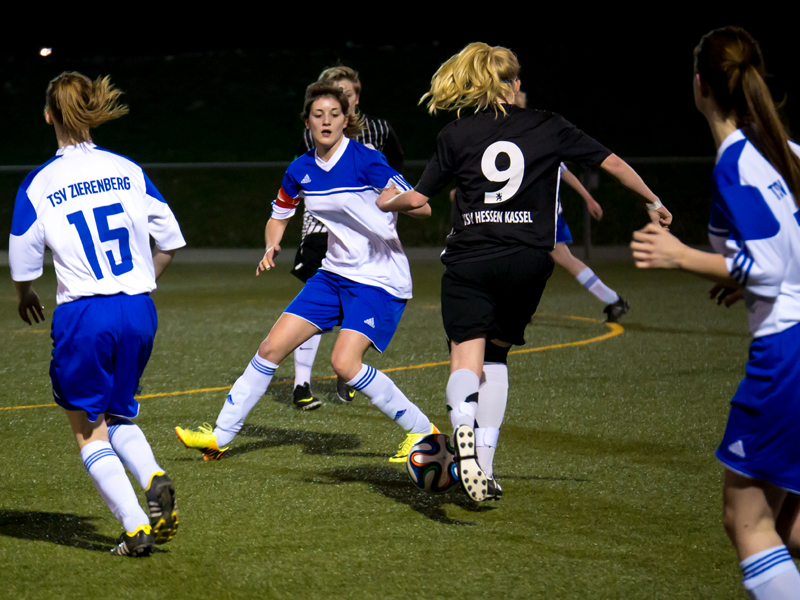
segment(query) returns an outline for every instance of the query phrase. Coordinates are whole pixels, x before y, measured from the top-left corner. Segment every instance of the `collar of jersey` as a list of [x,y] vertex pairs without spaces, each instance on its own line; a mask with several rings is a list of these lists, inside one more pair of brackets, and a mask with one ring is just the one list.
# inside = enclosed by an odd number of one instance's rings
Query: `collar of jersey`
[[92,149],[96,147],[93,142],[82,142],[80,143],[59,148],[56,154],[57,156],[61,156],[70,154],[74,152],[79,149],[83,151]]
[[343,140],[339,147],[331,158],[331,159],[326,162],[320,159],[317,154],[316,147],[314,151],[314,157],[317,166],[326,172],[331,170],[336,165],[348,146],[350,141],[346,136],[343,136]]
[[719,161],[725,151],[733,144],[741,140],[746,139],[746,137],[743,132],[739,128],[726,137],[720,145],[717,152],[716,158],[716,162],[720,162]]

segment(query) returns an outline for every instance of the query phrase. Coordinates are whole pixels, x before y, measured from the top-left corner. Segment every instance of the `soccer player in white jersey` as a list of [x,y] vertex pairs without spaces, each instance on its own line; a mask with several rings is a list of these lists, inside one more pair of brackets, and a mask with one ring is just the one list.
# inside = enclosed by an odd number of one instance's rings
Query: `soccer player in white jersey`
[[[133,398],[150,355],[157,326],[155,306],[149,296],[177,248],[186,245],[177,222],[165,200],[136,163],[92,144],[90,129],[129,112],[118,100],[121,92],[113,87],[106,76],[93,82],[79,73],[66,72],[51,81],[47,89],[46,122],[54,127],[59,148],[54,158],[27,176],[16,197],[9,247],[11,273],[17,292],[20,317],[29,324],[44,320],[44,310],[31,283],[42,274],[45,245],[52,250],[58,283],[57,304],[52,320],[53,349],[50,370],[55,401],[65,409],[86,468],[102,498],[125,529],[112,553],[117,555],[144,556],[174,536],[178,524],[173,483],[158,464],[141,429],[130,420],[138,415],[139,403]],[[145,490],[150,516],[144,513],[122,465],[127,466]],[[150,251],[150,237],[155,238],[155,248]]]
[[[186,447],[200,450],[207,461],[221,457],[242,426],[249,412],[264,394],[280,362],[305,341],[317,333],[341,326],[330,360],[336,373],[408,433],[390,462],[405,462],[409,450],[418,439],[438,430],[386,375],[361,361],[370,346],[382,352],[391,340],[412,291],[409,265],[396,231],[396,215],[386,215],[375,206],[378,191],[390,183],[402,189],[411,189],[404,179],[388,165],[382,154],[347,138],[343,133],[348,121],[348,100],[338,86],[318,81],[307,88],[303,115],[316,143],[315,148],[296,159],[288,168],[265,230],[266,251],[256,270],[257,275],[272,268],[289,218],[294,214],[302,196],[310,213],[328,228],[328,250],[321,267],[282,314],[239,379],[231,389],[213,428],[203,426],[197,432],[176,427],[176,433]],[[412,216],[429,217],[430,207],[408,211]]]
[[724,301],[728,305],[743,295],[749,314],[749,327],[753,336],[745,375],[732,400],[726,431],[716,454],[725,467],[723,490],[723,524],[737,552],[748,596],[757,599],[800,599],[800,575],[791,557],[800,554],[800,372],[800,192],[800,148],[789,139],[764,81],[766,71],[758,44],[746,31],[731,26],[706,33],[695,50],[694,98],[697,108],[707,118],[717,149],[709,227],[709,238],[716,254],[690,249],[666,231],[650,226],[636,233],[631,244],[639,268],[680,268],[716,282],[711,297],[732,292]]
[[476,501],[499,497],[501,491],[496,479],[484,472],[481,460],[488,463],[494,455],[505,410],[508,384],[507,357],[511,345],[523,345],[525,329],[536,309],[554,264],[551,255],[556,239],[558,173],[561,162],[572,161],[585,168],[598,165],[647,201],[651,220],[667,226],[672,216],[630,166],[556,113],[515,107],[514,98],[520,88],[518,59],[509,49],[475,42],[444,63],[432,78],[428,104],[429,111],[454,110],[461,116],[439,132],[436,151],[415,189],[395,196],[397,189],[386,189],[376,201],[383,211],[406,211],[424,205],[455,177],[457,189],[451,215],[452,230],[441,258],[447,267],[442,280],[442,316],[451,351],[451,372],[446,392],[460,482],[467,494]]
[[[363,87],[356,70],[340,65],[324,69],[316,81],[331,83],[341,88],[349,103],[348,124],[345,133],[348,137],[382,153],[390,167],[403,174],[404,155],[399,139],[388,121],[361,113],[358,108]],[[304,283],[318,271],[327,251],[328,239],[326,227],[305,208],[303,213],[301,242],[296,254],[291,273]],[[312,368],[321,339],[321,334],[317,334],[302,344],[294,351],[295,383],[293,394],[293,407],[302,410],[313,410],[321,407],[321,400],[313,396],[310,384]],[[347,385],[341,378],[337,378],[337,396],[340,402],[348,404],[354,399],[355,390]],[[298,157],[314,148],[315,142],[310,129],[306,128],[297,152]]]

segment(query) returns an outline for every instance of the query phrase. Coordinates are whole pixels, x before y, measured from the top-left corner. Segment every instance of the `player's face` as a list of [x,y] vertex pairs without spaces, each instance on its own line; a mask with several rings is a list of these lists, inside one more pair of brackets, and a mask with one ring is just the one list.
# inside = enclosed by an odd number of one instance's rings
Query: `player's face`
[[355,88],[352,82],[346,79],[343,79],[335,82],[335,84],[342,89],[349,103],[349,109],[348,114],[354,114],[359,101],[359,95],[356,93]]
[[318,151],[323,151],[338,145],[343,136],[343,132],[348,120],[347,115],[343,114],[340,103],[334,98],[329,96],[325,96],[313,101],[309,113],[309,117],[306,121],[306,127],[310,130]]

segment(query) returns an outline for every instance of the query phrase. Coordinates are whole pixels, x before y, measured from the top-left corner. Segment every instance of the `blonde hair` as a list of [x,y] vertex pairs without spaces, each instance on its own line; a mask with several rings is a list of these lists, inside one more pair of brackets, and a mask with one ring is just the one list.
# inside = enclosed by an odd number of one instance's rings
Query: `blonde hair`
[[435,115],[438,110],[455,111],[459,117],[461,109],[474,106],[476,112],[491,107],[505,114],[504,103],[514,96],[514,85],[520,69],[516,55],[508,49],[500,46],[492,47],[484,43],[476,42],[470,44],[441,65],[431,80],[431,89],[419,100],[420,105],[427,99],[428,112]]
[[107,121],[121,117],[129,112],[128,106],[118,103],[122,92],[111,85],[109,76],[99,77],[93,82],[87,77],[77,72],[64,72],[49,82],[46,93],[46,109],[72,139],[81,142],[89,141],[89,129],[99,126]]
[[[326,68],[319,76],[317,82],[335,84],[343,80],[346,80],[352,83],[356,95],[360,96],[362,88],[360,80],[358,76],[358,72],[351,68],[343,65]],[[357,131],[359,133],[366,128],[366,121],[364,115],[360,113],[358,106],[354,107],[353,114],[349,115],[348,131]],[[349,132],[347,136],[355,139]]]

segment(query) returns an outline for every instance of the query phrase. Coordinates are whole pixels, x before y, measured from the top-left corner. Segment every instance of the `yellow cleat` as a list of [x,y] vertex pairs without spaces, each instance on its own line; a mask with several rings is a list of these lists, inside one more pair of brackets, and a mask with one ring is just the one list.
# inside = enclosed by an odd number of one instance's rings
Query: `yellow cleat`
[[405,463],[409,453],[414,445],[422,438],[428,435],[441,433],[440,432],[437,427],[431,423],[431,431],[428,433],[420,434],[409,432],[404,440],[401,444],[396,454],[389,459],[389,462],[400,463]]
[[198,450],[203,454],[204,460],[217,460],[221,458],[228,447],[220,449],[217,444],[217,439],[210,424],[206,423],[199,427],[197,431],[189,430],[178,427],[175,428],[175,432],[180,440],[186,448],[193,448]]
[[151,478],[150,484],[145,492],[145,496],[148,502],[152,532],[156,544],[162,544],[167,542],[175,536],[178,524],[174,485],[170,478],[162,472],[156,472]]

